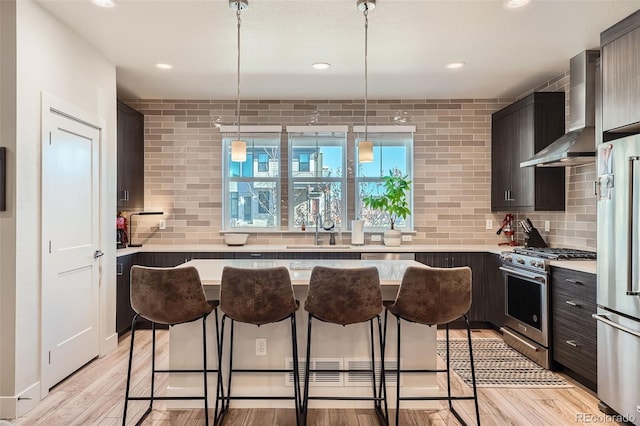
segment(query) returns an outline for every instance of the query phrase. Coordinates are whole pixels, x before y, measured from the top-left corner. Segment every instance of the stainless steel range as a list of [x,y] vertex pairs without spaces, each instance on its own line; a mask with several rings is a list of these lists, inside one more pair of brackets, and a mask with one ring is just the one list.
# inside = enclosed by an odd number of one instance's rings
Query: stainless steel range
[[596,259],[596,253],[581,250],[548,248],[517,248],[510,252],[501,253],[502,265],[500,269],[504,272],[505,286],[505,326],[501,329],[505,342],[537,363],[545,368],[550,368],[551,362],[549,313],[550,309],[549,298],[550,293],[549,284],[550,260],[561,260]]

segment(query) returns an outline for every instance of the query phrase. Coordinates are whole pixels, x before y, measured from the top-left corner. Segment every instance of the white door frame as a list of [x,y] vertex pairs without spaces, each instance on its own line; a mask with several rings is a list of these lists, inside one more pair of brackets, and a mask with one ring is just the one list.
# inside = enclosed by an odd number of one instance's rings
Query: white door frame
[[[102,226],[104,222],[103,211],[103,181],[105,177],[103,166],[103,157],[105,153],[105,142],[104,121],[97,116],[79,108],[74,105],[45,92],[41,92],[41,147],[48,143],[49,137],[49,130],[53,125],[50,113],[54,113],[99,130],[99,137],[98,160],[96,165],[99,169],[98,174],[98,202],[99,206],[98,231],[98,246],[102,247],[104,243],[104,236],[102,230]],[[41,298],[40,309],[40,385],[46,383],[45,376],[48,363],[48,350],[43,343],[44,321],[46,320],[42,314],[43,303],[42,299],[44,279],[45,275],[43,258],[48,250],[48,243],[42,230],[43,205],[42,200],[43,194],[41,193],[40,232],[41,246],[39,262],[40,270],[40,294]],[[99,332],[99,353],[102,354],[103,336],[101,332],[104,328],[102,323],[104,318],[103,307],[104,290],[103,273],[100,266],[102,257],[96,266],[98,270],[98,304],[100,312],[97,313],[97,325]],[[48,386],[40,386],[40,399],[46,397],[49,392]],[[40,167],[42,176],[42,154]]]

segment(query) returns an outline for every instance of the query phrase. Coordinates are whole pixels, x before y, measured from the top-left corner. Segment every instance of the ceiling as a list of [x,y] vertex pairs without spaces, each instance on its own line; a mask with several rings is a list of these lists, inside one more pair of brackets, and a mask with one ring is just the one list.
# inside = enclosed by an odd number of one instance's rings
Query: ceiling
[[[369,13],[369,98],[389,99],[488,98],[516,96],[568,69],[570,58],[583,50],[599,47],[599,33],[640,8],[640,1],[605,0],[535,0],[520,9],[506,9],[500,0],[378,0],[378,6]],[[40,5],[100,50],[117,68],[118,95],[125,98],[206,99],[236,99],[236,17],[226,0],[118,0],[118,7],[107,9],[96,7],[88,0],[36,0]],[[250,0],[249,9],[242,13],[241,99],[360,99],[364,97],[364,17],[356,7],[356,0]],[[314,70],[310,65],[320,60],[333,64],[325,71]],[[445,64],[462,60],[466,67],[450,71]],[[172,70],[158,70],[155,63],[172,63]]]

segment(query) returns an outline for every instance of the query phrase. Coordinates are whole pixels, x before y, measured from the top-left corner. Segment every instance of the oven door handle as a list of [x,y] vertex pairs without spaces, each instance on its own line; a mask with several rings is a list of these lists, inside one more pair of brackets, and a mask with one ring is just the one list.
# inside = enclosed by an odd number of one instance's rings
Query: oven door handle
[[519,342],[527,347],[532,350],[536,352],[539,350],[536,346],[532,345],[521,338],[512,333],[503,327],[501,327],[500,330],[501,331],[505,334],[507,334],[511,337],[519,341]]
[[524,273],[521,271],[514,269],[501,266],[499,269],[512,275],[531,280],[534,280],[544,284],[545,282],[546,284],[546,278],[542,276],[538,275]]

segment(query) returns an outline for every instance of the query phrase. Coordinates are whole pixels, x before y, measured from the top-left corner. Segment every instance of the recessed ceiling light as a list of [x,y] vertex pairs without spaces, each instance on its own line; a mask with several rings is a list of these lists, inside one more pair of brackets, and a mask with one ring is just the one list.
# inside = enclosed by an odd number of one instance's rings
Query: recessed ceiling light
[[508,9],[513,9],[525,6],[526,5],[531,1],[529,0],[505,0],[502,6]]
[[167,70],[172,69],[172,65],[163,63],[158,63],[157,62],[156,67],[163,70]]
[[445,66],[449,69],[457,69],[461,68],[465,66],[465,62],[453,62],[448,64]]
[[313,64],[312,63],[312,67],[317,70],[325,70],[329,68],[332,65],[326,62],[318,62]]
[[117,4],[116,0],[92,0],[93,3],[98,6],[106,8],[111,8],[116,6]]

